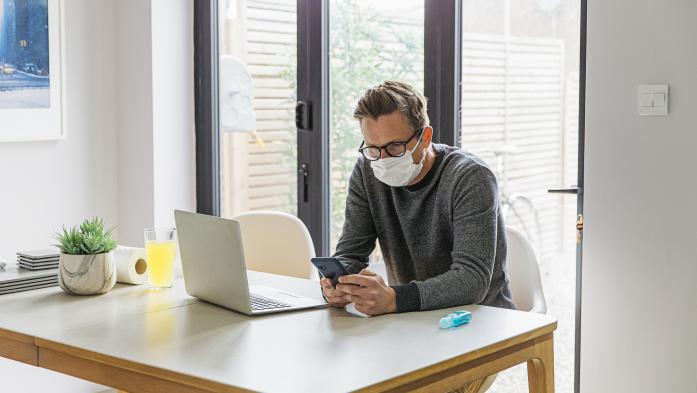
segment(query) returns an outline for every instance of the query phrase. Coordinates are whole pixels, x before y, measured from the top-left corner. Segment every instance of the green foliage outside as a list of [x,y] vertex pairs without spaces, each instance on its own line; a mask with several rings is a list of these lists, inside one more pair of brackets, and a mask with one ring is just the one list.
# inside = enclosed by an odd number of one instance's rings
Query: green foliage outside
[[105,230],[102,219],[95,217],[96,218],[86,220],[81,224],[68,229],[64,226],[61,233],[56,233],[54,238],[59,242],[58,246],[63,254],[78,255],[92,255],[110,252],[117,247],[117,243],[110,237],[113,229]]

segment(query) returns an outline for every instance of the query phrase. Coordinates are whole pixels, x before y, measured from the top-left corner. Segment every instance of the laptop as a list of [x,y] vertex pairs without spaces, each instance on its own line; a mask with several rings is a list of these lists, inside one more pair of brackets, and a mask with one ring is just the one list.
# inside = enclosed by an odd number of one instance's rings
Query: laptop
[[205,215],[175,210],[175,218],[185,284],[187,293],[202,300],[249,315],[265,314],[323,306],[324,302],[264,286],[250,286],[248,282],[240,226],[237,221]]

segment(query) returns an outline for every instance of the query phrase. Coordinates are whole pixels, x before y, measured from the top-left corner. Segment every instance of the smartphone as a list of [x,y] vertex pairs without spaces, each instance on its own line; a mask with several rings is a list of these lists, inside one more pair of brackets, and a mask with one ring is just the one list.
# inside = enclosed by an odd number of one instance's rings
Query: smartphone
[[350,274],[343,265],[338,258],[328,257],[319,257],[315,258],[312,258],[311,261],[321,274],[324,278],[328,278],[332,280],[332,286],[335,287],[338,282],[338,278],[341,276]]

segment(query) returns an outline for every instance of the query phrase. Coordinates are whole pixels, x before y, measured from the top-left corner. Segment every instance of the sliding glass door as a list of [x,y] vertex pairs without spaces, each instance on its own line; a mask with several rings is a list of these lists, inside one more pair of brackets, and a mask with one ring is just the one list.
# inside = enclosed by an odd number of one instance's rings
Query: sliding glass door
[[[362,135],[352,112],[359,97],[367,89],[389,78],[408,82],[427,95],[435,142],[460,146],[481,156],[497,175],[507,224],[525,233],[537,250],[549,312],[559,318],[556,346],[557,392],[573,391],[580,316],[571,310],[577,309],[581,234],[576,229],[582,204],[584,0],[196,0],[195,4],[197,197],[199,212],[231,217],[246,210],[275,210],[297,215],[309,229],[318,255],[331,255],[342,231],[348,178],[357,158]],[[526,376],[516,370],[502,373],[490,391],[505,392],[525,388]],[[379,246],[371,257],[372,266],[380,271]]]

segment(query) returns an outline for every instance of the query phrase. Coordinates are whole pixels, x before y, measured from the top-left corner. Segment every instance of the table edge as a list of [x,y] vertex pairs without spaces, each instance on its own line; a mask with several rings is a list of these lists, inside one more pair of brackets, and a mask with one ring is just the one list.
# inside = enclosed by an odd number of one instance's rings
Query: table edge
[[[141,363],[62,343],[40,338],[34,338],[34,343],[38,349],[43,348],[83,359],[108,365],[121,369],[136,372],[149,376],[208,390],[224,392],[255,391],[250,389],[162,368]],[[532,330],[503,340],[477,350],[460,355],[374,384],[358,388],[362,392],[373,392],[389,390],[400,386],[458,366],[522,343],[533,341],[556,330],[558,322],[554,320],[549,323]]]
[[[226,392],[253,391],[247,388],[167,369],[109,355],[95,351],[34,336],[0,327],[0,338],[11,340],[36,348],[37,360],[30,363],[42,367],[39,354],[41,348],[124,370],[138,373],[149,377],[161,379],[206,390]],[[506,348],[530,341],[555,331],[559,322],[552,317],[547,323],[534,329],[518,335],[507,338],[476,350],[453,357],[370,385],[359,387],[358,391],[370,392],[388,390],[429,376],[494,353]],[[101,383],[105,381],[95,381]]]
[[[253,392],[253,390],[212,380],[182,372],[174,371],[134,361],[113,356],[90,350],[37,337],[33,340],[40,353],[42,349],[48,350],[89,361],[103,364],[120,369],[134,372],[151,377],[161,379],[202,389],[217,392]],[[39,367],[43,367],[41,363],[41,356],[39,356]]]
[[555,319],[547,324],[530,331],[520,334],[492,344],[475,351],[470,352],[418,369],[409,372],[405,374],[364,387],[357,390],[359,392],[379,392],[391,390],[403,385],[407,384],[450,369],[458,366],[495,353],[514,346],[528,342],[533,342],[537,339],[553,332],[557,329],[558,321]]

